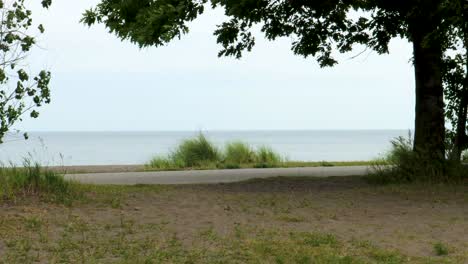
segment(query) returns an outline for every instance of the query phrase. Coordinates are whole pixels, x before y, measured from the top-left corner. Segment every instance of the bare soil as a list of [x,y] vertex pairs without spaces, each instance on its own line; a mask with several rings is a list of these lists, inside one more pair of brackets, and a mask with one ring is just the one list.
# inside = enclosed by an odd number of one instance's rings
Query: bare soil
[[[410,185],[372,186],[359,177],[339,177],[323,179],[293,178],[279,178],[228,184],[148,187],[129,187],[104,191],[87,191],[87,201],[69,207],[51,204],[29,199],[0,205],[0,223],[21,230],[14,224],[33,217],[39,218],[42,225],[47,227],[47,240],[52,242],[57,240],[71,219],[76,219],[90,227],[102,227],[118,225],[124,221],[131,224],[134,229],[132,236],[142,238],[149,234],[156,236],[176,236],[186,248],[199,243],[199,233],[206,229],[222,237],[229,237],[240,227],[253,237],[262,230],[273,230],[286,236],[292,232],[316,232],[332,234],[345,243],[356,241],[367,241],[379,247],[413,257],[435,257],[434,244],[439,242],[448,246],[451,256],[456,256],[456,263],[468,262],[468,185],[448,186]],[[12,230],[0,229],[0,254],[7,252],[6,241]],[[159,231],[137,228],[152,225],[160,225]],[[111,229],[103,228],[96,236],[108,236]]]

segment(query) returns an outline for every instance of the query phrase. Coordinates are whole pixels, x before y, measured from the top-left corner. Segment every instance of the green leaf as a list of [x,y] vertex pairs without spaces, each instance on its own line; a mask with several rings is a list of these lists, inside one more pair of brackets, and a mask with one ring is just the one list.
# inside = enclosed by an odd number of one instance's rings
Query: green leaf
[[22,81],[27,81],[29,79],[29,75],[22,69],[21,69],[16,73],[18,73],[18,77],[20,80],[20,81],[24,82]]

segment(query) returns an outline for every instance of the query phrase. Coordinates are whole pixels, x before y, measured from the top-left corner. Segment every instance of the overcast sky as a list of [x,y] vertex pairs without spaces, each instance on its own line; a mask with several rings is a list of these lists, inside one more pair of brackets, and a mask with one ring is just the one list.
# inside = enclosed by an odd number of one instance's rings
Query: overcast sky
[[340,57],[340,65],[330,69],[320,69],[313,58],[306,59],[293,55],[290,49],[291,39],[284,39],[274,42],[265,41],[261,34],[257,34],[257,44],[252,53],[248,53],[240,60],[216,57],[219,49],[212,34],[217,24],[224,20],[221,10],[210,11],[191,24],[190,33],[164,47],[141,50],[132,44],[120,41],[100,25],[88,28],[78,22],[84,10],[96,4],[98,0],[56,0],[47,12],[34,5],[35,23],[44,23],[47,33],[40,38],[40,46],[30,58],[32,70],[46,68],[52,71],[53,79],[51,85],[53,101],[49,106],[42,108],[40,119],[26,120],[16,127],[27,131],[51,130],[55,131],[202,130],[301,129],[413,129],[414,115],[414,86],[410,44],[402,39],[391,42],[391,54],[380,56],[374,53],[366,53],[355,59],[349,59],[363,49],[359,47],[352,53]]

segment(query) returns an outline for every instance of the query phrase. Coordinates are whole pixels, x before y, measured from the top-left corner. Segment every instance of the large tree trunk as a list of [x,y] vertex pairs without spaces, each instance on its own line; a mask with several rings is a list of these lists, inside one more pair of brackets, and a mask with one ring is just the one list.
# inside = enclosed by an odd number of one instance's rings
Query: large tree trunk
[[414,147],[415,151],[434,161],[442,162],[445,157],[445,136],[443,90],[441,69],[442,57],[442,50],[440,46],[434,43],[435,41],[426,41],[431,31],[429,25],[420,24],[411,30],[414,53],[414,62],[416,86],[416,113],[415,124]]

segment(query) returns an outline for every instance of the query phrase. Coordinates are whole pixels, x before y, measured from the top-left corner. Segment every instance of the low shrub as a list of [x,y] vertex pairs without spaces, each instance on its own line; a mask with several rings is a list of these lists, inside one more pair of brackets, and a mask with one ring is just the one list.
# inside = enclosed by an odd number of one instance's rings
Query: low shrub
[[145,165],[149,168],[151,168],[163,170],[171,170],[183,168],[184,166],[183,162],[179,162],[175,161],[172,157],[168,157],[156,156],[158,157],[154,157],[148,164]]
[[255,153],[250,146],[246,143],[238,141],[234,142],[231,142],[226,144],[225,151],[225,163],[230,164],[245,164],[254,163],[256,159],[256,157]]
[[226,144],[225,148],[221,151],[201,133],[197,137],[185,140],[170,154],[166,156],[158,156],[149,161],[146,165],[147,169],[169,170],[173,170],[189,168],[206,169],[212,168],[233,169],[241,168],[246,166],[249,167],[263,168],[278,167],[283,164],[283,158],[270,148],[265,146],[255,150],[249,144],[239,141],[230,142]]
[[447,246],[444,244],[440,242],[438,242],[434,244],[434,251],[437,256],[445,256],[449,254],[449,250]]
[[331,167],[335,166],[333,163],[325,161],[321,161],[320,163],[319,161],[319,165],[323,167]]
[[436,183],[439,182],[457,182],[465,178],[468,174],[468,167],[461,164],[446,160],[438,163],[433,160],[430,155],[425,154],[421,152],[413,151],[413,141],[411,135],[407,137],[398,137],[391,141],[392,146],[389,152],[382,158],[376,161],[371,170],[367,178],[368,182],[380,184],[397,183],[424,182]]
[[461,159],[463,163],[464,162],[467,163],[468,161],[468,153],[467,151],[465,151],[463,152],[462,153]]
[[69,203],[79,195],[79,194],[74,187],[77,184],[64,179],[63,175],[57,173],[43,168],[37,163],[33,163],[27,160],[23,163],[23,167],[7,166],[0,166],[0,200],[10,200],[14,199],[19,195],[27,196],[32,195],[41,197],[51,201]]
[[271,167],[275,167],[279,166],[282,162],[283,161],[280,155],[275,152],[274,150],[269,147],[263,146],[258,149],[255,153],[255,163],[256,163],[255,167],[266,168]]
[[192,139],[187,139],[182,142],[178,147],[175,152],[170,155],[170,159],[174,165],[178,166],[187,167],[196,167],[205,166],[209,164],[218,162],[220,158],[220,152],[212,142],[208,141],[206,137],[201,133],[198,136]]

